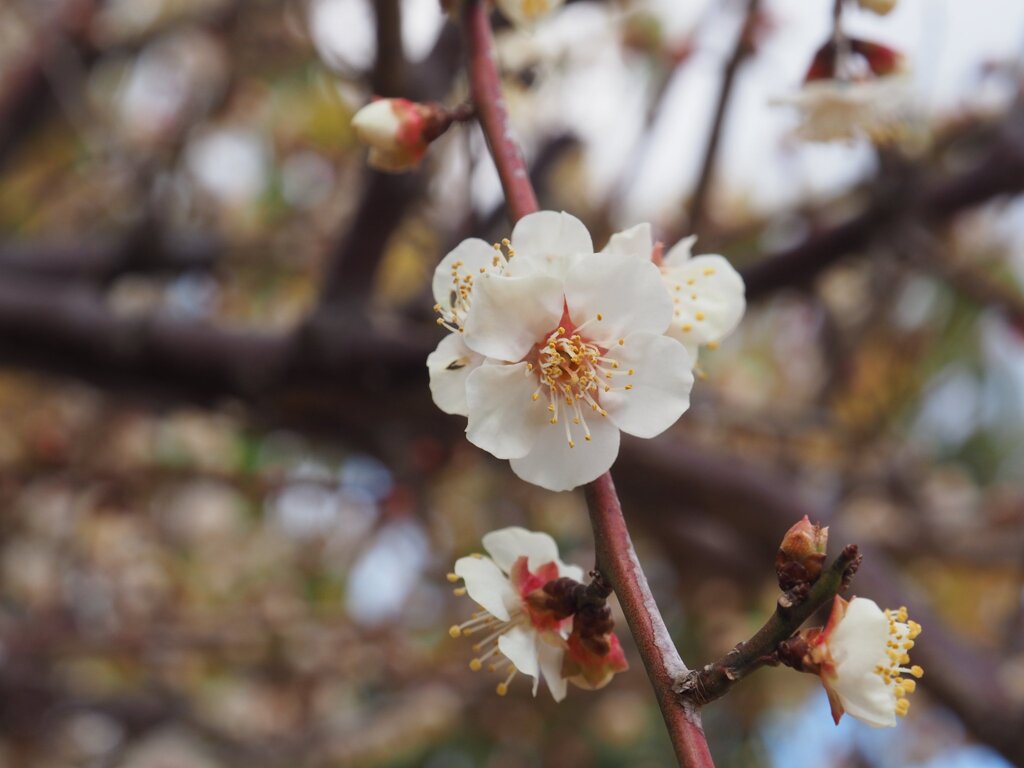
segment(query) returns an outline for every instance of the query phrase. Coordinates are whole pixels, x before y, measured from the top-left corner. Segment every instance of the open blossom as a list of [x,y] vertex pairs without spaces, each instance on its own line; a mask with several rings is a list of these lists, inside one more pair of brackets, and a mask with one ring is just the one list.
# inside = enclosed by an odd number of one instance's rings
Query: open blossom
[[562,673],[566,644],[572,625],[572,616],[564,617],[546,608],[547,598],[541,591],[545,584],[562,577],[580,580],[584,574],[581,568],[563,563],[559,558],[556,543],[548,534],[512,527],[485,534],[483,544],[490,557],[479,555],[459,558],[449,580],[463,580],[465,593],[483,608],[469,620],[450,629],[451,637],[482,636],[473,645],[476,656],[469,665],[475,671],[487,666],[489,670],[506,674],[505,680],[497,685],[498,694],[504,695],[517,671],[534,679],[533,692],[535,696],[543,676],[554,699],[560,702],[566,695],[567,680]]
[[837,596],[828,623],[823,630],[812,630],[809,636],[808,668],[817,670],[828,693],[834,719],[837,724],[844,712],[875,727],[895,726],[897,715],[905,715],[909,708],[908,694],[916,689],[916,680],[924,673],[919,665],[910,666],[909,652],[921,630],[920,625],[908,619],[906,609],[883,610],[871,600],[856,597],[849,601]]
[[503,16],[517,26],[528,27],[560,6],[565,0],[495,0],[496,5]]
[[[662,278],[673,302],[672,320],[666,334],[680,341],[688,350],[696,364],[698,349],[703,346],[713,348],[737,327],[745,311],[745,287],[742,277],[723,256],[712,254],[693,256],[692,251],[697,236],[691,236],[679,241],[658,263]],[[654,249],[650,225],[645,223],[613,235],[603,253],[621,255],[642,254],[648,260]]]
[[693,380],[691,356],[683,345],[663,335],[672,320],[673,305],[656,266],[641,259],[594,253],[589,233],[581,222],[566,213],[540,212],[522,218],[504,249],[475,240],[465,241],[440,264],[433,283],[439,322],[454,331],[427,360],[435,402],[445,411],[468,415],[467,439],[498,457],[511,460],[512,469],[523,479],[554,491],[568,490],[593,480],[610,468],[618,453],[620,430],[641,437],[653,437],[672,425],[688,407]]

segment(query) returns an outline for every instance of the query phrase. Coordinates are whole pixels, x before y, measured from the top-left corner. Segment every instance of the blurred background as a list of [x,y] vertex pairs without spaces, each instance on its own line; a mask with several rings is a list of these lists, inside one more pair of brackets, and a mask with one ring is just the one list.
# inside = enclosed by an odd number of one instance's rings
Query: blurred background
[[[520,681],[501,699],[486,672],[469,672],[470,647],[446,631],[473,610],[444,579],[455,558],[478,549],[482,533],[510,524],[551,532],[567,561],[590,567],[594,553],[582,495],[531,488],[464,440],[462,420],[439,413],[428,393],[424,358],[438,341],[427,281],[438,259],[467,235],[497,240],[509,233],[496,175],[477,128],[458,125],[433,145],[420,171],[393,177],[369,170],[348,121],[373,93],[458,104],[467,97],[458,30],[431,0],[2,0],[0,18],[0,758],[2,768],[316,768],[334,766],[655,766],[671,764],[671,750],[647,680],[620,618],[619,632],[633,667],[598,693],[574,689],[560,706]],[[529,33],[494,20],[509,103],[544,208],[566,209],[586,221],[600,247],[612,231],[648,219],[666,245],[696,231],[698,252],[724,252],[747,278],[749,310],[739,330],[717,350],[703,352],[692,410],[661,439],[626,442],[614,473],[653,589],[685,660],[701,665],[753,634],[775,606],[773,556],[784,531],[804,514],[832,526],[832,550],[857,541],[868,555],[853,591],[910,612],[925,628],[913,656],[927,673],[900,728],[878,732],[848,718],[835,728],[817,680],[785,670],[763,670],[704,711],[719,766],[992,767],[1024,764],[1024,113],[1021,100],[1024,5],[1003,0],[903,0],[885,17],[846,7],[846,31],[903,52],[909,81],[883,147],[860,138],[825,144],[800,141],[801,112],[772,104],[797,92],[815,51],[833,34],[830,0],[571,3]]]

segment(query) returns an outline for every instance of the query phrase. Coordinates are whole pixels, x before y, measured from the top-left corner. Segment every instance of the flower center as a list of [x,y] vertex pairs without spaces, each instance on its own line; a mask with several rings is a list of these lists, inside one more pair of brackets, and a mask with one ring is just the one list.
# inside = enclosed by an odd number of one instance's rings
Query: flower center
[[[548,336],[544,342],[536,345],[527,366],[527,372],[538,377],[538,387],[531,396],[535,402],[546,396],[551,425],[557,425],[561,419],[570,448],[575,447],[572,426],[582,427],[585,441],[591,441],[592,437],[584,415],[587,409],[605,418],[609,413],[600,405],[600,394],[604,392],[633,390],[633,385],[613,386],[615,379],[622,376],[633,376],[636,370],[621,371],[619,362],[607,356],[607,350],[579,332],[592,323],[604,320],[601,314],[573,329],[566,313],[560,326]],[[618,339],[618,345],[625,346],[625,339]]]
[[[921,632],[921,625],[908,619],[907,609],[902,607],[897,610],[886,609],[885,614],[889,622],[889,638],[886,648],[886,660],[875,668],[874,672],[881,677],[887,686],[892,684],[896,700],[896,713],[901,716],[906,714],[909,709],[909,702],[905,697],[916,689],[916,678],[922,677],[924,671],[919,665],[907,666],[910,662],[909,650],[913,648],[915,639]],[[901,675],[911,675],[906,679]]]

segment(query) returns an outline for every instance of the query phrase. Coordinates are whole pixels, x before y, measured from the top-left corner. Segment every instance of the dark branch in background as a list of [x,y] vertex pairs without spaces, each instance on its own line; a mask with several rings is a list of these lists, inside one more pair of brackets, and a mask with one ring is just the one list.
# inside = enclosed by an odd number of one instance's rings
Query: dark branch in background
[[694,234],[702,234],[706,214],[707,200],[712,182],[726,114],[736,78],[742,63],[754,50],[755,28],[758,20],[759,0],[747,0],[744,19],[732,52],[723,72],[721,87],[715,108],[707,145],[688,213],[689,229]]
[[21,142],[30,137],[53,102],[53,95],[46,72],[48,61],[62,45],[81,45],[96,6],[94,0],[63,0],[42,23],[20,60],[9,66],[0,81],[0,169],[4,166]]
[[927,225],[942,225],[951,216],[963,210],[1003,195],[1019,193],[1024,189],[1024,110],[1019,107],[1008,115],[1001,136],[976,166],[969,170],[929,184],[916,192],[903,188],[893,189],[884,178],[879,178],[873,186],[879,195],[864,212],[838,226],[812,234],[797,245],[764,257],[742,270],[748,299],[755,300],[781,288],[799,288],[808,286],[823,272],[847,255],[863,249],[873,241],[885,235],[888,226],[909,215],[918,214]]
[[853,570],[859,566],[860,558],[856,544],[845,548],[831,565],[821,575],[804,598],[796,601],[786,593],[780,598],[776,610],[765,625],[748,641],[741,643],[722,659],[690,674],[679,687],[680,696],[700,706],[723,696],[741,679],[764,665],[778,663],[777,650],[780,644],[789,638],[820,608],[829,603],[848,582]]

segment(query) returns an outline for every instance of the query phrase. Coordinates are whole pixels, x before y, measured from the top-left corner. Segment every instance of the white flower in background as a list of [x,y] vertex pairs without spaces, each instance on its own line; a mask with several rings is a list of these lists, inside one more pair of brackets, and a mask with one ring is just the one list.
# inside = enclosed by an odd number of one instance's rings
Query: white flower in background
[[883,610],[872,600],[856,597],[848,602],[837,595],[827,626],[810,637],[809,657],[818,670],[829,697],[834,720],[837,724],[844,712],[874,727],[887,727],[896,725],[896,715],[905,715],[909,708],[908,694],[914,691],[923,671],[918,665],[910,666],[909,652],[921,630],[920,625],[908,619],[906,609]]
[[800,114],[800,124],[794,133],[797,138],[810,142],[849,141],[863,136],[875,142],[889,141],[898,137],[912,113],[913,93],[911,78],[904,73],[861,80],[845,80],[830,78],[816,79],[805,83],[798,92],[772,99],[772,105],[794,107]]
[[[713,348],[737,327],[745,311],[745,286],[741,276],[724,257],[716,254],[692,255],[692,248],[697,236],[691,236],[680,241],[660,260],[659,269],[673,302],[672,320],[666,334],[680,341],[688,350],[696,364],[698,349],[702,346]],[[649,224],[644,223],[613,235],[603,253],[622,255],[638,254],[649,259],[654,247]]]
[[550,581],[563,577],[580,581],[584,575],[581,568],[563,563],[559,558],[556,543],[548,534],[512,527],[485,534],[482,545],[491,557],[476,555],[460,558],[448,578],[452,581],[463,580],[465,586],[456,590],[456,594],[466,594],[483,608],[470,619],[449,629],[452,637],[483,635],[472,647],[478,655],[469,663],[474,672],[486,666],[489,670],[506,674],[505,680],[497,685],[498,694],[504,696],[517,671],[534,679],[533,692],[536,696],[541,676],[545,679],[554,699],[559,702],[566,696],[567,680],[561,675],[566,642],[572,625],[572,617],[561,619],[538,606],[544,601],[530,601],[530,595]]
[[897,0],[858,0],[858,5],[863,8],[879,15],[886,15],[892,11],[897,4]]
[[495,0],[495,4],[504,17],[517,26],[522,27],[530,27],[541,18],[547,15],[563,4],[564,0]]

